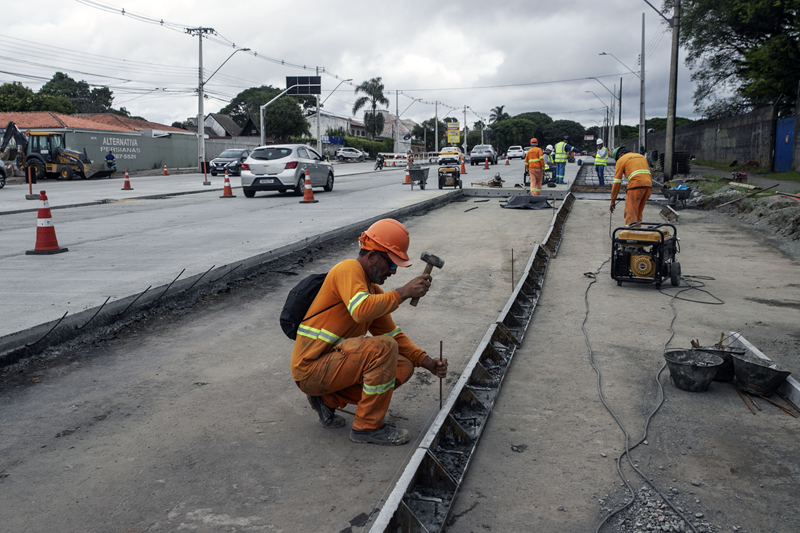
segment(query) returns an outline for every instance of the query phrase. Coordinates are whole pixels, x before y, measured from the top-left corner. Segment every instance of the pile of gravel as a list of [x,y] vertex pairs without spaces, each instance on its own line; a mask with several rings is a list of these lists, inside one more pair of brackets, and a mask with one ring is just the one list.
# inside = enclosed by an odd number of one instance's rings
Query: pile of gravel
[[[617,533],[692,532],[692,527],[685,522],[658,494],[647,486],[643,486],[639,491],[633,504],[610,519],[603,530]],[[711,525],[704,517],[702,512],[691,510],[688,505],[682,504],[677,501],[677,497],[680,492],[677,487],[670,487],[667,497],[683,516],[687,518],[699,533],[712,533],[722,531],[718,526]],[[700,502],[695,497],[695,506],[699,506]],[[605,505],[605,501],[600,499],[601,506]],[[740,531],[735,526],[732,531]],[[690,490],[687,495],[693,496]],[[603,510],[608,511],[604,506]]]

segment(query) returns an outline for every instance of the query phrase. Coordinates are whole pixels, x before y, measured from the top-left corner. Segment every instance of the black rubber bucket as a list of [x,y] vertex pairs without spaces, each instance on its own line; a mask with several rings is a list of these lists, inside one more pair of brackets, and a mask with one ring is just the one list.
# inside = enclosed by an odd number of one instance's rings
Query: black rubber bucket
[[733,358],[735,370],[735,380],[742,390],[755,394],[766,396],[772,395],[791,373],[772,361],[760,358],[747,353],[739,354],[733,353]]
[[730,381],[734,379],[735,371],[732,354],[735,353],[742,355],[747,351],[742,348],[733,348],[729,346],[723,346],[721,349],[713,345],[711,346],[704,346],[695,350],[716,355],[722,358],[723,363],[718,370],[714,380],[719,381]]
[[723,364],[722,358],[717,355],[697,350],[671,350],[663,353],[673,382],[678,389],[690,392],[703,392],[707,391],[718,370]]

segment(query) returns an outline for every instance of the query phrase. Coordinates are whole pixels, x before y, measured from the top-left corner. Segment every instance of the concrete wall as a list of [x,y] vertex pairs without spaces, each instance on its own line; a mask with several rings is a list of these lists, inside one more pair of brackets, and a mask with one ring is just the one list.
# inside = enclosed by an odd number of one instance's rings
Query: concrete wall
[[800,83],[798,89],[798,95],[796,99],[795,117],[794,140],[792,170],[800,171]]
[[79,150],[85,149],[92,162],[102,162],[110,148],[114,153],[118,170],[144,170],[162,168],[165,164],[170,168],[192,167],[197,165],[197,137],[193,134],[173,134],[163,137],[153,137],[149,129],[146,133],[127,134],[123,133],[108,133],[85,131],[68,131],[66,135],[68,147]]
[[[730,163],[736,159],[740,164],[755,160],[761,167],[772,168],[774,159],[776,109],[772,106],[757,109],[749,113],[699,125],[688,125],[676,128],[675,147],[676,151],[688,151],[693,157],[718,163]],[[665,147],[665,132],[647,134],[647,152],[655,150],[663,154]],[[632,151],[638,147],[638,137],[623,144]]]

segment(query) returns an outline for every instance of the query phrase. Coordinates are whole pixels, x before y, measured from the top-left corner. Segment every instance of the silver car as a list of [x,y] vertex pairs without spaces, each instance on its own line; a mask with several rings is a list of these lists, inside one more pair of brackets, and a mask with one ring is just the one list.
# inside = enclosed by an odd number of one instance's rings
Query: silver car
[[249,198],[254,197],[257,191],[276,191],[283,193],[290,189],[296,196],[303,196],[305,171],[308,171],[312,187],[322,187],[326,191],[332,191],[334,184],[334,176],[332,164],[326,161],[311,147],[301,144],[287,144],[285,145],[271,145],[259,147],[253,150],[241,167],[241,182],[244,195]]

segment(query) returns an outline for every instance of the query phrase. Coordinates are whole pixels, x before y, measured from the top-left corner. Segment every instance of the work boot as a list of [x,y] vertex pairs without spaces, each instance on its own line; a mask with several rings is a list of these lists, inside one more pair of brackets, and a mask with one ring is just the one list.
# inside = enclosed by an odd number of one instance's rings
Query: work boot
[[350,436],[350,440],[357,443],[368,443],[391,446],[396,445],[401,445],[409,441],[409,434],[408,430],[397,428],[384,424],[380,429],[359,431],[351,428]]
[[326,405],[321,396],[313,396],[307,395],[307,398],[311,406],[317,411],[320,422],[325,428],[338,428],[345,425],[345,421],[343,417],[335,414],[335,409]]

